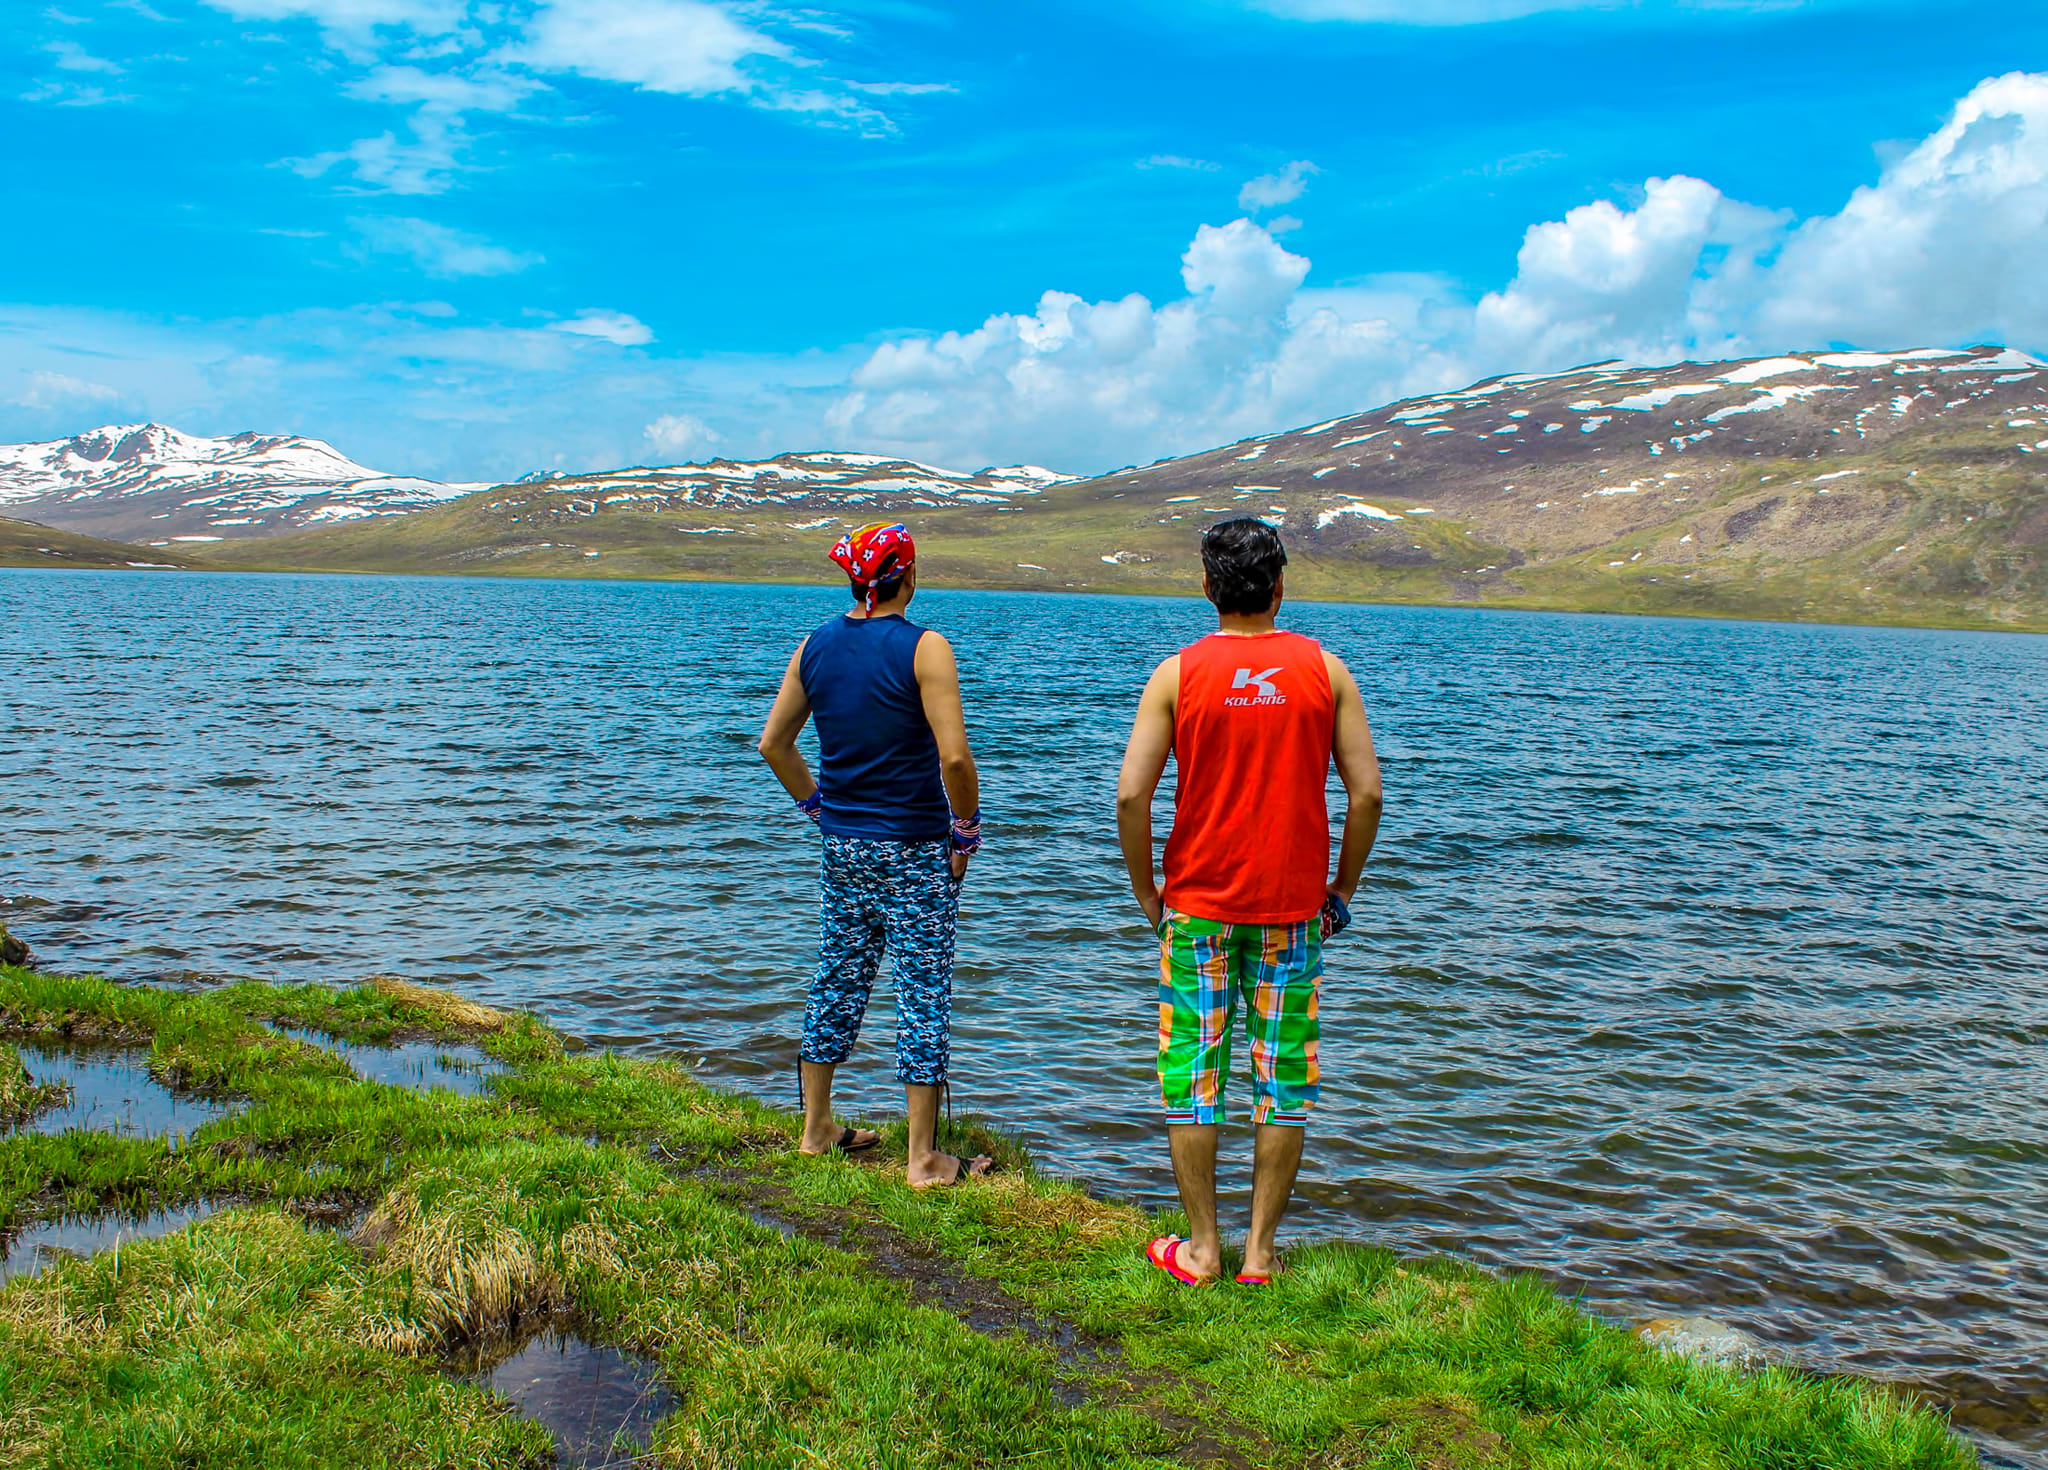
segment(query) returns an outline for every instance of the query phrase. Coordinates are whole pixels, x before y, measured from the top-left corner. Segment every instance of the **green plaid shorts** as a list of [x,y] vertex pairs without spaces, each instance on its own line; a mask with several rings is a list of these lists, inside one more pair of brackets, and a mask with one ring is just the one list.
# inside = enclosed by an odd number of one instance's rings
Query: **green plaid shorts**
[[1318,987],[1323,971],[1319,922],[1315,919],[1289,924],[1230,924],[1197,918],[1168,909],[1161,924],[1158,1069],[1168,1124],[1213,1124],[1225,1119],[1224,1098],[1237,1011],[1242,1000],[1251,1055],[1255,1123],[1302,1126],[1318,1095]]

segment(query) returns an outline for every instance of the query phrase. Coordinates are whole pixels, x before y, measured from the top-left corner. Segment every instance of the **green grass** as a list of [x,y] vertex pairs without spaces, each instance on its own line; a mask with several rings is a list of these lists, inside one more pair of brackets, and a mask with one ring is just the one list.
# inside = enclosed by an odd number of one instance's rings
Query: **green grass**
[[141,564],[175,568],[193,565],[188,557],[162,548],[152,548],[65,531],[0,516],[0,567],[122,569]]
[[[548,1436],[445,1368],[448,1351],[556,1320],[659,1361],[678,1404],[656,1431],[648,1463],[694,1467],[1159,1466],[1192,1463],[1197,1443],[1221,1444],[1228,1463],[1293,1467],[1683,1467],[1687,1470],[1962,1470],[1976,1459],[1934,1413],[1873,1385],[1772,1370],[1751,1376],[1662,1356],[1530,1279],[1334,1244],[1294,1251],[1282,1283],[1268,1291],[1179,1289],[1139,1260],[1141,1242],[1170,1223],[1036,1174],[1018,1149],[970,1120],[957,1135],[998,1148],[1009,1167],[991,1182],[927,1195],[906,1188],[897,1128],[876,1164],[801,1159],[791,1116],[704,1085],[673,1065],[569,1050],[542,1024],[387,980],[351,989],[243,985],[186,995],[0,967],[0,1030],[18,1038],[91,1040],[128,1047],[160,1078],[234,1100],[239,1110],[198,1130],[181,1146],[87,1134],[0,1137],[0,1220],[11,1226],[79,1210],[209,1199],[227,1207],[178,1233],[47,1269],[0,1291],[0,1463],[49,1466],[547,1465]],[[884,1237],[1111,1345],[1115,1359],[1084,1372],[1030,1337],[980,1334],[862,1254]],[[336,1054],[275,1035],[265,1019],[360,1042],[420,1036],[477,1042],[507,1065],[481,1097],[423,1094],[358,1081]],[[831,1222],[792,1239],[749,1218],[737,1187],[774,1191],[788,1214]],[[314,1202],[366,1213],[350,1237],[315,1224]]]

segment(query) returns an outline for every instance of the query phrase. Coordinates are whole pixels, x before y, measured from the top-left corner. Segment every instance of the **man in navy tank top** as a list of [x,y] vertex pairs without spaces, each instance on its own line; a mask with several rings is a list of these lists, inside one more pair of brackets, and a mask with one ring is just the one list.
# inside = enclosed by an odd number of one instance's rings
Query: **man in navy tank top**
[[[877,1134],[837,1124],[830,1105],[834,1069],[850,1056],[885,949],[892,956],[897,1003],[896,1072],[905,1089],[909,1127],[908,1180],[914,1188],[948,1185],[988,1172],[992,1159],[960,1159],[936,1149],[936,1114],[949,1063],[952,976],[959,895],[969,857],[981,846],[978,776],[969,745],[954,654],[947,640],[904,616],[916,590],[914,542],[904,526],[877,524],[843,536],[830,555],[849,575],[855,606],[806,637],[789,663],[757,748],[801,811],[819,825],[823,837],[820,950],[806,1005],[799,1067],[804,1105],[803,1153],[873,1148]],[[797,745],[798,733],[815,718],[821,764],[815,780]]]

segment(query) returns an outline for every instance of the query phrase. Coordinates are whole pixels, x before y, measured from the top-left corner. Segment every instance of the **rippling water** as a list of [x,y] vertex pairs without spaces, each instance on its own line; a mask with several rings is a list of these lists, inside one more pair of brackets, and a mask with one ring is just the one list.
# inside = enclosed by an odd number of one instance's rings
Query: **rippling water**
[[[1352,932],[1332,946],[1324,1006],[1326,1083],[1292,1236],[1344,1235],[1545,1270],[1620,1317],[1685,1307],[1739,1322],[1810,1362],[1930,1385],[2000,1457],[2048,1465],[2048,698],[2048,638],[1317,605],[1289,609],[1286,622],[1337,650],[1360,676],[1387,773],[1388,813]],[[793,641],[844,604],[826,589],[0,571],[0,910],[54,964],[142,977],[190,969],[338,980],[393,969],[542,1011],[572,1032],[638,1051],[699,1057],[707,1074],[789,1101],[815,891],[814,843],[751,748]],[[929,592],[917,610],[959,647],[992,835],[968,882],[958,994],[956,1095],[1022,1134],[1047,1164],[1155,1203],[1171,1197],[1152,1089],[1152,945],[1125,891],[1110,818],[1116,767],[1135,696],[1155,659],[1207,629],[1207,605],[1186,601]],[[851,1106],[890,1109],[889,1006],[880,999],[845,1085]]]

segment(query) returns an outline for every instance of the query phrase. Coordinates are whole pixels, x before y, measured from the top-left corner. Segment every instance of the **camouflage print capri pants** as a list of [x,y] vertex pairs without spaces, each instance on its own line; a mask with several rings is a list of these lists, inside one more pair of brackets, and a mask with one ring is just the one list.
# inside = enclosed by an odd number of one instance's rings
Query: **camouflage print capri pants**
[[952,978],[960,884],[951,875],[949,844],[943,840],[917,843],[827,836],[823,840],[820,951],[805,1010],[802,1061],[837,1065],[852,1052],[885,949],[891,956],[897,1007],[896,1076],[904,1085],[940,1085],[948,1071]]

